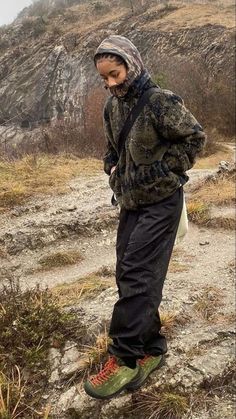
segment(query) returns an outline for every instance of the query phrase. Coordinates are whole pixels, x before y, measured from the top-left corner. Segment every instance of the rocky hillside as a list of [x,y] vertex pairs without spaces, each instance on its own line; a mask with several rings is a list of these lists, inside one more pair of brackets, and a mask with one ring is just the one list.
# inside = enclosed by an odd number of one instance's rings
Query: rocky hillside
[[212,1],[208,2],[182,1],[124,1],[42,0],[23,10],[13,24],[0,28],[0,94],[1,98],[0,115],[0,142],[6,152],[16,144],[23,145],[43,141],[42,131],[38,127],[53,120],[69,118],[75,119],[82,130],[84,122],[84,110],[94,88],[98,88],[97,96],[103,98],[94,104],[100,110],[104,99],[103,89],[93,66],[93,54],[100,41],[109,34],[115,33],[127,36],[137,45],[149,70],[156,81],[182,95],[187,103],[205,126],[210,129],[217,128],[221,133],[229,136],[233,134],[233,121],[234,33],[234,10],[232,1]]

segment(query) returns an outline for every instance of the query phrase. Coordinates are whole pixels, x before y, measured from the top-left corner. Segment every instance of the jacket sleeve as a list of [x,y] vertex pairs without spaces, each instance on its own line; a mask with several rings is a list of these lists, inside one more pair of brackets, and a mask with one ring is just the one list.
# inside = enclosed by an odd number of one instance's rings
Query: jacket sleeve
[[103,117],[103,123],[105,136],[106,144],[106,151],[103,159],[104,165],[104,170],[106,174],[110,175],[111,169],[112,167],[116,165],[119,159],[117,155],[117,153],[112,144],[113,140],[113,136],[111,127],[110,123],[109,110],[110,97],[106,103],[104,108]]
[[164,154],[163,160],[167,165],[170,170],[178,174],[181,174],[193,167],[196,157],[202,150],[205,142],[206,136],[201,126],[195,118],[185,106],[182,99],[180,97],[169,91],[162,91],[162,93],[152,104],[152,110],[155,117],[156,128],[158,132],[162,137],[164,142],[168,141],[169,145],[168,151]]

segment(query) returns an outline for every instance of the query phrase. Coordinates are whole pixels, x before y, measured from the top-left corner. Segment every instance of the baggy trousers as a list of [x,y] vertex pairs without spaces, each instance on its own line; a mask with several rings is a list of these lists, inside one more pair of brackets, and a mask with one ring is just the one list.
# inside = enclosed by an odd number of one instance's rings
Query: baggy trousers
[[117,236],[116,251],[117,255],[116,276],[119,298],[114,307],[109,334],[113,341],[108,348],[109,353],[125,360],[128,365],[147,354],[159,355],[167,352],[166,338],[160,334],[161,324],[158,309],[161,302],[163,286],[174,244],[183,205],[183,190],[181,186],[170,196],[155,204],[142,207],[135,211],[122,209],[120,215]]

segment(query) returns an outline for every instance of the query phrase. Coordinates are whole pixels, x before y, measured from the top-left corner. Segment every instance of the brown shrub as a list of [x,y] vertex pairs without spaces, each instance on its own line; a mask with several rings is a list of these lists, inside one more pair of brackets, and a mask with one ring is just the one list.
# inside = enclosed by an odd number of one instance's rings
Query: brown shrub
[[163,87],[172,90],[183,98],[186,105],[199,121],[207,132],[208,136],[208,141],[204,152],[208,154],[215,152],[214,146],[217,140],[221,140],[232,138],[235,132],[235,97],[234,86],[231,85],[227,76],[222,72],[218,75],[213,75],[203,61],[197,60],[194,63],[187,58],[182,58],[175,57],[175,61],[173,64],[173,58],[163,55],[157,60],[156,67],[158,73],[154,73],[157,80],[160,73],[165,82]]
[[73,109],[71,114],[60,119],[55,122],[48,128],[43,128],[42,131],[45,142],[45,152],[54,153],[64,152],[68,154],[72,153],[81,158],[88,156],[100,158],[103,156],[105,148],[103,125],[102,117],[105,98],[105,94],[99,87],[90,92],[86,97],[78,98],[80,102],[78,109]]

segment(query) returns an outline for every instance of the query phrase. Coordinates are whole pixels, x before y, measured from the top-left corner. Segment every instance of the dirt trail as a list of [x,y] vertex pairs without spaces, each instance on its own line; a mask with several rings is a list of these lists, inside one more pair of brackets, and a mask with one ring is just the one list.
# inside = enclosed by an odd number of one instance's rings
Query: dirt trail
[[[75,178],[70,183],[70,193],[49,197],[44,196],[33,199],[23,206],[17,207],[1,217],[0,226],[0,245],[5,248],[8,254],[6,258],[1,260],[0,279],[13,274],[20,279],[23,287],[29,287],[39,283],[43,286],[52,286],[62,282],[70,282],[81,276],[99,269],[103,265],[114,265],[115,257],[115,238],[118,219],[118,209],[110,205],[111,193],[106,175],[102,173],[89,179],[85,178]],[[40,258],[51,253],[78,249],[85,258],[82,263],[69,267],[53,269],[49,272],[38,272]],[[214,170],[196,170],[190,170],[190,180],[185,189],[187,198],[193,184],[210,174],[214,173]]]

